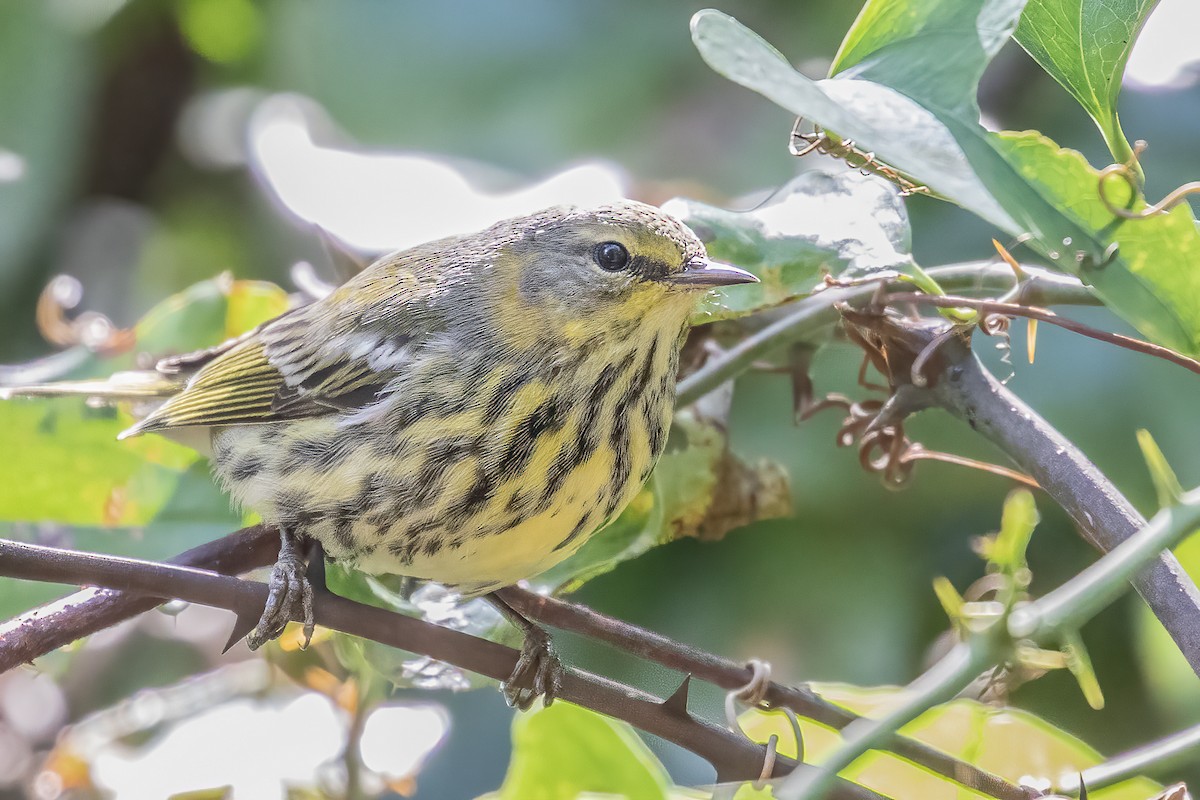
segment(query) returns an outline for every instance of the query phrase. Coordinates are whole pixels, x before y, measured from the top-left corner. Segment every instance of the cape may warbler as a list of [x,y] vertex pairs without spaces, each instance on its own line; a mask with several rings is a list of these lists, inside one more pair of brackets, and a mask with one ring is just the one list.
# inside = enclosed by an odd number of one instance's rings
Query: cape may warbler
[[[672,413],[679,351],[697,295],[712,287],[756,281],[745,271],[708,261],[702,244],[684,224],[650,206],[622,201],[590,210],[556,208],[499,223],[477,234],[443,239],[382,258],[321,300],[285,313],[241,338],[201,353],[163,360],[138,389],[168,398],[122,437],[153,431],[211,445],[213,471],[235,501],[280,529],[282,546],[264,616],[250,638],[253,647],[279,634],[296,605],[303,605],[307,632],[312,628],[311,598],[298,541],[316,539],[328,556],[367,573],[391,573],[441,582],[480,595],[535,575],[567,557],[622,510],[644,483],[663,448]],[[559,669],[544,632],[517,618],[527,635],[521,661],[506,689],[511,702],[526,705],[539,694],[552,695]]]

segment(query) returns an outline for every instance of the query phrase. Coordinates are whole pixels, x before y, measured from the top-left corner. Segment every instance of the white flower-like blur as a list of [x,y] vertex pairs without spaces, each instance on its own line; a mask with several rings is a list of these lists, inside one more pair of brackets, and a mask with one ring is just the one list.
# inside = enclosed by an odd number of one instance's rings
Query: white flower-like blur
[[[252,168],[283,206],[294,215],[318,226],[355,248],[367,252],[385,252],[446,236],[476,231],[502,219],[561,204],[593,205],[625,197],[626,178],[616,166],[595,162],[577,164],[543,180],[503,192],[488,192],[473,184],[467,163],[433,154],[378,152],[322,144],[314,139],[313,131],[333,128],[322,111],[311,102],[294,95],[278,95],[263,100],[250,118],[248,155]],[[496,174],[496,169],[480,165],[478,172]]]

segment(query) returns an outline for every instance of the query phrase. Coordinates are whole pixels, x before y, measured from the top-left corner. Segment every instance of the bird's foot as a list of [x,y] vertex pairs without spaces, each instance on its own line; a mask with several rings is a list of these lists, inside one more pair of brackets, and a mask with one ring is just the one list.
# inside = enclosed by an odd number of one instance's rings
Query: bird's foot
[[555,651],[551,638],[547,632],[531,623],[524,631],[524,640],[518,661],[508,680],[503,683],[502,690],[506,701],[510,706],[523,711],[530,709],[538,697],[543,697],[543,705],[548,706],[554,701],[561,686],[563,667]]
[[502,684],[501,689],[508,705],[523,711],[529,709],[540,695],[543,699],[543,705],[548,706],[553,702],[560,690],[564,669],[555,651],[550,635],[543,629],[526,618],[514,608],[496,591],[484,597],[510,622],[522,631],[524,639],[518,660],[510,677]]
[[302,611],[305,638],[304,648],[310,643],[315,627],[313,607],[313,588],[306,576],[306,561],[296,537],[281,529],[281,545],[278,559],[272,570],[269,582],[269,594],[261,617],[256,627],[247,635],[247,643],[251,650],[256,650],[267,642],[278,637],[291,619],[294,610],[298,608]]

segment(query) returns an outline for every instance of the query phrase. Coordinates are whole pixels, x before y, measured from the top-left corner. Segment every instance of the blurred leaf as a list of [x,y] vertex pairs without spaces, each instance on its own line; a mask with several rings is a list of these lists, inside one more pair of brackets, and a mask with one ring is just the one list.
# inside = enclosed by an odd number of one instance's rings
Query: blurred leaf
[[1116,162],[1125,163],[1134,155],[1121,128],[1117,112],[1117,99],[1125,66],[1138,34],[1158,0],[1028,0],[1014,35],[1015,40],[1056,80],[1071,93],[1097,124]]
[[1168,508],[1178,503],[1183,494],[1183,490],[1178,478],[1150,433],[1144,429],[1138,429],[1137,440],[1156,490],[1158,505],[1160,509]]
[[[957,700],[929,710],[900,732],[1015,783],[1034,778],[1053,779],[1080,772],[1105,760],[1082,741],[1034,715],[1018,709],[999,708],[970,700]],[[964,796],[961,786],[886,752],[871,751],[841,775],[889,797],[918,797],[924,800],[957,800]],[[906,697],[906,689],[891,687],[861,688],[845,684],[808,684],[823,697],[863,716],[878,717],[897,707]],[[793,737],[787,720],[751,710],[741,716],[740,725],[753,740],[764,743],[773,732],[780,737],[780,753],[795,756]],[[818,764],[842,742],[836,732],[802,719],[806,759]],[[1092,800],[1145,800],[1160,790],[1158,785],[1144,778],[1134,778],[1091,793]]]
[[232,791],[232,787],[226,786],[178,793],[170,795],[169,800],[228,800],[233,797]]
[[[165,437],[151,435],[118,442],[115,436],[130,424],[130,417],[112,408],[95,408],[76,398],[0,402],[0,421],[13,448],[24,458],[0,460],[0,481],[9,488],[0,498],[0,520],[45,521],[81,526],[141,526],[186,512],[191,523],[217,523],[212,535],[228,532],[231,515],[228,502],[215,490],[198,453]],[[155,307],[136,326],[138,349],[158,356],[212,346],[284,311],[287,295],[271,284],[237,281],[224,277],[195,285]],[[91,360],[87,372],[114,371],[123,360]],[[199,505],[191,500],[203,497],[205,502]]]
[[1188,207],[1182,206],[1151,220],[1127,221],[1112,217],[1099,201],[1096,176],[1080,156],[1034,134],[991,134],[979,124],[979,110],[974,98],[979,76],[1016,25],[1024,0],[920,0],[906,3],[874,0],[861,13],[834,68],[843,70],[836,79],[814,82],[794,70],[778,51],[727,15],[708,9],[693,17],[693,38],[703,57],[718,72],[871,152],[879,159],[1014,236],[1029,236],[1028,243],[1060,268],[1095,286],[1105,303],[1150,338],[1181,351],[1196,353],[1200,347],[1200,305],[1190,301],[1200,293],[1200,274],[1192,269],[1200,244]]
[[288,306],[287,294],[279,287],[268,282],[236,280],[226,273],[209,280],[199,282],[164,300],[150,310],[136,326],[138,350],[156,355],[184,353],[218,344],[286,311]]
[[669,798],[670,781],[665,769],[629,725],[560,700],[548,707],[516,715],[513,725],[513,755],[501,789],[493,797],[502,800],[575,800],[583,793],[607,794],[612,796],[638,799]]
[[179,20],[181,30],[194,51],[211,61],[221,63],[236,62],[250,55],[258,43],[262,33],[262,24],[259,12],[249,0],[185,0],[179,7]]
[[20,297],[13,289],[29,276],[20,270],[52,223],[65,196],[76,189],[76,175],[91,106],[89,99],[99,73],[90,42],[71,28],[68,12],[52,3],[35,2],[6,4],[0,32],[0,172],[0,289],[6,297]]
[[895,187],[883,179],[854,172],[831,173],[816,171],[799,174],[761,206],[746,212],[729,211],[694,201],[676,198],[663,206],[688,224],[706,244],[709,254],[719,260],[728,261],[753,272],[762,283],[716,294],[696,313],[696,324],[741,316],[775,306],[811,292],[823,273],[856,278],[885,269],[907,270],[911,264],[909,224],[905,208]]

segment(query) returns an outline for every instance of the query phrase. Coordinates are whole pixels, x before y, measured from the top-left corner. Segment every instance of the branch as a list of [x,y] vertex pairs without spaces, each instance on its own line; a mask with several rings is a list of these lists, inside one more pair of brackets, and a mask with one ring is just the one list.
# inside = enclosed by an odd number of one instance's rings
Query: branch
[[[72,551],[0,540],[0,575],[59,583],[90,584],[157,597],[169,597],[234,611],[240,619],[257,619],[266,600],[268,588],[264,583],[239,579],[193,568]],[[666,701],[599,676],[573,669],[566,669],[559,698],[621,720],[700,755],[716,768],[719,782],[758,779],[765,761],[766,749],[744,737],[691,716],[677,698]],[[431,657],[500,681],[507,679],[517,663],[518,652],[509,647],[377,607],[365,605],[328,593],[317,593],[313,611],[325,627]],[[843,780],[831,796],[853,800],[883,800],[876,793]],[[813,768],[778,756],[771,776],[780,777],[796,769]]]
[[[962,368],[938,382],[933,392],[941,406],[962,419],[1008,454],[1022,470],[1036,479],[1045,491],[1069,514],[1086,537],[1105,552],[1111,551],[1145,525],[1145,519],[1095,465],[1073,444],[985,370],[973,355],[968,355],[950,368]],[[1200,676],[1200,592],[1171,552],[1162,552],[1155,563],[1132,578],[1133,585],[1158,618],[1196,673]]]
[[[0,674],[91,634],[153,609],[166,601],[167,597],[136,595],[101,588],[82,590],[52,603],[32,610],[0,624]],[[274,563],[278,553],[278,537],[264,526],[255,525],[187,551],[172,559],[169,563],[203,568],[226,575],[234,575]]]
[[1143,774],[1147,771],[1168,768],[1174,765],[1194,765],[1200,757],[1200,724],[1118,756],[1084,771],[1081,775],[1064,777],[1057,790],[1063,793],[1078,795],[1082,786],[1086,786],[1088,791],[1094,791]]
[[[961,643],[908,687],[904,703],[877,720],[860,720],[842,730],[844,743],[815,770],[790,775],[774,792],[780,800],[817,800],[830,786],[836,775],[929,709],[954,697],[983,671],[1004,660],[1018,642],[1031,639],[1045,645],[1060,643],[1063,632],[1076,630],[1123,591],[1128,580],[1164,550],[1173,546],[1200,524],[1200,489],[1184,496],[1176,506],[1163,510],[1135,535],[1057,589],[1038,600],[1022,603]],[[1154,758],[1177,754],[1200,743],[1200,736],[1190,731],[1152,750]],[[1141,765],[1146,754],[1129,760]]]
[[815,769],[789,775],[773,792],[780,800],[816,800],[826,796],[838,773],[848,767],[869,750],[877,748],[904,726],[932,707],[951,700],[995,662],[995,636],[977,635],[967,642],[959,644],[906,688],[904,701],[897,707],[878,719],[863,718],[843,729],[843,743]]
[[[1104,552],[1111,551],[1147,524],[1124,496],[1079,449],[990,374],[972,353],[967,338],[943,336],[949,324],[928,320],[908,320],[891,313],[842,311],[849,325],[871,333],[879,343],[894,390],[893,400],[903,399],[905,407],[890,409],[901,417],[908,411],[938,405],[961,419],[1007,454],[1022,471],[1032,476],[1071,517],[1087,539]],[[1195,671],[1200,675],[1200,591],[1185,573],[1173,553],[1162,552],[1153,564],[1133,577],[1132,582]],[[911,366],[919,358],[927,358],[922,388],[913,384]],[[939,345],[931,355],[931,345],[937,340]]]
[[[509,603],[523,614],[541,623],[603,641],[633,655],[688,674],[730,691],[744,688],[754,676],[751,668],[683,644],[656,633],[642,629],[580,605],[545,596],[517,587],[510,587],[499,591]],[[914,739],[893,733],[872,746],[887,751],[974,791],[1004,800],[1027,800],[1029,795],[1023,788]],[[775,708],[788,708],[801,716],[840,731],[846,731],[865,719],[801,687],[787,686],[771,681],[763,694],[764,705]]]
[[[794,303],[785,316],[741,341],[721,356],[679,382],[677,394],[677,407],[684,407],[750,368],[758,360],[777,349],[791,343],[811,338],[818,332],[840,321],[835,305],[870,300],[884,283],[873,280],[850,286],[831,286]],[[1032,266],[1022,266],[1028,278],[1018,287],[1022,302],[1044,305],[1067,304],[1093,305],[1098,302],[1090,290],[1075,279]],[[1006,290],[1012,288],[1015,278],[1011,267],[1006,264],[991,262],[974,262],[933,268],[925,271],[945,289],[968,290],[977,289]]]
[[[732,691],[746,686],[754,675],[752,669],[580,606],[515,587],[502,590],[505,600],[533,620],[610,644],[632,654]],[[157,606],[164,600],[103,589],[87,589],[16,618],[0,628],[0,672]],[[208,568],[227,574],[245,572],[275,562],[278,536],[264,526],[253,526],[176,556],[172,563]],[[972,790],[1003,800],[1026,800],[1022,788],[916,740],[897,735],[884,744],[894,754]],[[840,731],[861,718],[805,689],[771,682],[764,693],[764,702],[771,707],[786,707],[805,717]]]

